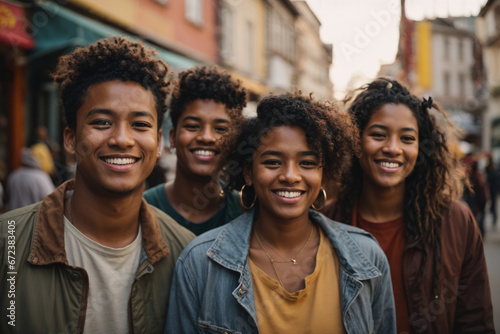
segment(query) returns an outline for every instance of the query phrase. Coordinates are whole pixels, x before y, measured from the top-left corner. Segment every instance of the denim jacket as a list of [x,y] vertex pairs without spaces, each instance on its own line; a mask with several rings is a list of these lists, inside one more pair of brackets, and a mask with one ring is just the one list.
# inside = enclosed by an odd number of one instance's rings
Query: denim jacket
[[[165,333],[259,333],[252,280],[248,262],[249,246],[254,210],[250,210],[228,224],[203,234],[191,242],[182,252],[177,262],[170,297]],[[347,333],[396,333],[395,310],[389,266],[384,253],[370,234],[360,229],[335,222],[317,212],[310,210],[309,215],[312,221],[320,226],[337,252],[340,264],[340,286],[343,323]]]

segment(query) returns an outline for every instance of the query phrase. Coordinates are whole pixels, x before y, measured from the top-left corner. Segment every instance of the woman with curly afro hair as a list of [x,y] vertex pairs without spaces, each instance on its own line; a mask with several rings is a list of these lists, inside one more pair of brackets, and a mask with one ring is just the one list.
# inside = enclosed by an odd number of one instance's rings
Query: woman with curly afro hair
[[187,228],[197,235],[224,224],[241,214],[237,194],[227,191],[221,179],[222,159],[225,153],[226,139],[232,132],[237,131],[243,119],[242,111],[246,104],[246,91],[238,81],[234,81],[227,72],[215,67],[195,67],[180,73],[175,83],[169,110],[172,126],[169,134],[171,149],[175,149],[177,160],[174,180],[168,183],[163,183],[147,190],[144,194],[146,201],[167,213],[181,225]]
[[489,333],[494,331],[490,292],[481,235],[471,212],[464,204],[457,201],[461,198],[464,171],[457,158],[450,150],[451,136],[456,129],[446,114],[431,98],[420,100],[396,81],[380,78],[361,88],[360,92],[348,108],[360,132],[362,155],[355,161],[350,173],[345,176],[337,202],[325,211],[328,217],[365,229],[376,237],[389,259],[396,306],[398,333]]
[[251,333],[395,333],[394,303],[387,260],[374,238],[363,230],[332,221],[316,211],[322,208],[326,201],[325,185],[330,181],[337,181],[348,169],[353,155],[358,151],[357,130],[347,113],[341,111],[335,105],[320,103],[299,95],[268,96],[259,103],[256,117],[248,120],[236,141],[236,145],[226,160],[230,177],[230,188],[240,190],[240,203],[246,212],[228,224],[204,234],[190,243],[177,262],[170,300],[167,322],[167,333],[193,333],[209,330],[214,332]]

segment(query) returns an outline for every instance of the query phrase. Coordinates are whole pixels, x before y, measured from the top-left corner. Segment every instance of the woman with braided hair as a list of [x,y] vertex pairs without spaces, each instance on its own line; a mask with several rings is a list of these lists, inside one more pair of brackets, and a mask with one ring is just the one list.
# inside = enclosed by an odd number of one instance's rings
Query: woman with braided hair
[[[430,98],[421,101],[396,81],[380,78],[361,88],[360,92],[348,108],[360,131],[362,155],[355,161],[350,173],[344,177],[338,200],[325,210],[326,216],[365,229],[376,237],[387,256],[390,264],[396,307],[398,333],[487,333],[494,332],[490,291],[481,235],[472,214],[465,204],[459,202],[463,188],[463,170],[457,158],[449,149],[449,130],[456,130],[444,111]],[[445,127],[440,126],[431,112],[437,111]]]

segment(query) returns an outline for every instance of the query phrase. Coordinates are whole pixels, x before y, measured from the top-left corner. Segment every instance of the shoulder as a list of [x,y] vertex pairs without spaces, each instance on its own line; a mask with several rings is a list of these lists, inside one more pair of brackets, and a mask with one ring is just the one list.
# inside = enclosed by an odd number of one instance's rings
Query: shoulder
[[144,199],[149,203],[156,206],[158,205],[154,204],[161,200],[161,196],[165,191],[165,182],[161,184],[156,186],[145,191],[143,194]]
[[6,221],[10,221],[12,220],[18,222],[24,222],[31,217],[37,214],[38,210],[40,206],[41,202],[39,202],[26,206],[13,210],[12,210],[0,215],[0,224],[3,225]]
[[189,259],[205,259],[205,257],[208,262],[208,257],[205,256],[207,252],[210,248],[221,232],[227,225],[225,225],[208,231],[198,236],[187,245],[180,256],[181,261]]
[[149,207],[157,218],[161,233],[166,240],[169,247],[176,245],[182,249],[192,240],[194,239],[195,235],[190,231],[185,228],[179,224],[171,217],[165,213],[161,210],[150,204]]
[[349,225],[330,219],[321,213],[312,211],[312,218],[319,223],[330,237],[330,239],[337,243],[348,244],[354,242],[360,249],[374,250],[378,251],[381,250],[377,241],[373,235],[366,231],[357,227]]

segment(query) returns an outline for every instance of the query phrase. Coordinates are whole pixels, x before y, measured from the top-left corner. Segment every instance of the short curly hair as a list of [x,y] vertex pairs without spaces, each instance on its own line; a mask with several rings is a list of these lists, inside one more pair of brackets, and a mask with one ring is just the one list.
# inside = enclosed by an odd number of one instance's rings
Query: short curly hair
[[70,54],[62,56],[59,60],[56,70],[52,75],[55,81],[60,84],[60,100],[64,113],[66,125],[71,129],[76,129],[76,115],[79,108],[83,105],[88,87],[94,84],[115,80],[130,81],[136,82],[146,89],[152,92],[155,99],[158,119],[158,132],[161,127],[164,115],[167,109],[166,100],[169,93],[169,72],[167,63],[154,57],[158,54],[152,49],[148,49],[140,42],[136,42],[120,36],[115,36],[103,39],[84,48],[78,48]]
[[229,115],[232,119],[241,117],[243,108],[246,106],[247,96],[246,90],[241,84],[240,80],[234,81],[228,72],[214,66],[210,67],[202,66],[204,67],[194,67],[180,73],[178,78],[174,83],[169,113],[174,129],[176,129],[179,118],[188,104],[198,99],[205,100],[212,100],[224,104]]
[[313,150],[318,154],[324,173],[326,183],[339,181],[343,174],[349,169],[353,156],[360,154],[358,130],[347,113],[343,111],[334,103],[314,101],[312,97],[305,97],[298,92],[275,96],[273,95],[266,97],[258,104],[256,117],[252,118],[247,121],[235,142],[234,148],[226,158],[226,168],[230,178],[229,183],[230,189],[239,190],[245,183],[243,172],[244,166],[251,166],[253,161],[255,152],[260,145],[262,138],[273,129],[279,126],[298,126],[305,131],[307,141]]

